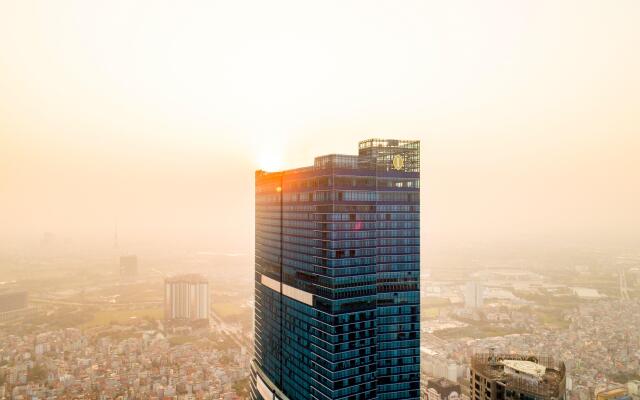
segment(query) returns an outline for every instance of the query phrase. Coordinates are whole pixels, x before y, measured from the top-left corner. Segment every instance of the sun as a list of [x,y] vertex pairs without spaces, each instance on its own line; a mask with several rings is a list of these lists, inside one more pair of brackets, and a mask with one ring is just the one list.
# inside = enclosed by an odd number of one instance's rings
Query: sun
[[276,152],[272,151],[266,151],[258,155],[257,160],[257,165],[258,169],[270,172],[279,171],[283,169],[283,162],[282,155]]
[[263,171],[272,172],[280,171],[285,168],[288,151],[288,143],[291,133],[284,123],[267,115],[251,122],[249,129],[253,133],[252,144],[252,153],[256,168]]

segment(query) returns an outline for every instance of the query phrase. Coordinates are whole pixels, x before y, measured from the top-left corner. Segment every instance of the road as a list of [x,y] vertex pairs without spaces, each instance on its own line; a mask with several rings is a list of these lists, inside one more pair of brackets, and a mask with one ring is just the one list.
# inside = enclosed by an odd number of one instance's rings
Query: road
[[229,325],[224,322],[221,317],[212,310],[210,312],[210,320],[212,325],[217,327],[232,340],[240,347],[250,348],[250,344],[244,335],[239,334],[236,329],[232,329]]

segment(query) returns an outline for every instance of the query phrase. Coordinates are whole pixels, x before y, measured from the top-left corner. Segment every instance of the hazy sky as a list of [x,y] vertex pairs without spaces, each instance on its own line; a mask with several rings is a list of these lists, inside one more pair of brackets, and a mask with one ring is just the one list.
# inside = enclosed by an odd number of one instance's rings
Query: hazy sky
[[222,251],[245,251],[252,244],[253,172],[257,167],[293,167],[311,164],[316,154],[357,152],[357,141],[373,136],[422,140],[423,226],[426,240],[575,236],[640,237],[640,1],[513,1],[178,1],[0,0],[0,238],[37,240],[45,230],[81,243],[87,237],[110,240],[117,217],[122,241],[155,240],[194,242]]

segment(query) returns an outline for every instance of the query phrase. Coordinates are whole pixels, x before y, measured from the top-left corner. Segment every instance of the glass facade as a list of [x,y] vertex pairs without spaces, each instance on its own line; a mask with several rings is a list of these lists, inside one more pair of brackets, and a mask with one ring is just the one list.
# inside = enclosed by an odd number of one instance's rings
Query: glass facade
[[316,158],[313,166],[280,172],[256,171],[255,303],[255,356],[252,366],[252,399],[419,399],[419,353],[420,313],[419,278],[420,255],[419,234],[419,141],[371,139],[359,143],[359,155],[329,155]]

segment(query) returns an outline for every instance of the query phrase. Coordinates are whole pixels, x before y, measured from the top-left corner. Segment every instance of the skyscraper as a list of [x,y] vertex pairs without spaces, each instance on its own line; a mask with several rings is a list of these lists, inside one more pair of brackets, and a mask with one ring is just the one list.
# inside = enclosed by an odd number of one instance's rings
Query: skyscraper
[[171,277],[165,279],[165,320],[179,322],[181,321],[188,322],[200,321],[199,322],[207,321],[209,317],[209,299],[208,282],[206,278],[200,275],[194,274],[189,274]]
[[255,304],[255,358],[252,364],[252,398],[269,400],[280,399],[419,399],[420,381],[419,338],[420,326],[419,268],[420,264],[419,227],[419,141],[369,139],[359,143],[359,155],[328,155],[317,157],[312,166],[280,172],[256,171]]

